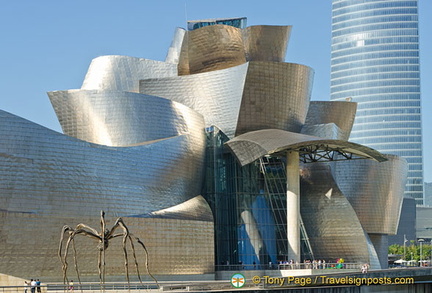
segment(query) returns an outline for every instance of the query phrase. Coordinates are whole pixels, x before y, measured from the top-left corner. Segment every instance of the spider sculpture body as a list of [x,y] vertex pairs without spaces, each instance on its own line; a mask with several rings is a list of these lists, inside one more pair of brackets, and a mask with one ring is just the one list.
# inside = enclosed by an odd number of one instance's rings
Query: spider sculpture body
[[[100,283],[103,284],[105,281],[105,252],[109,245],[109,241],[115,238],[121,237],[124,257],[124,265],[128,285],[130,281],[129,276],[128,253],[127,246],[129,241],[132,252],[136,270],[139,281],[142,283],[135,251],[134,240],[143,247],[146,257],[145,265],[148,275],[156,282],[157,286],[159,284],[149,270],[148,257],[148,253],[147,249],[142,241],[131,233],[121,218],[117,218],[111,230],[106,228],[105,215],[104,211],[101,211],[101,217],[100,221],[101,225],[101,231],[100,233],[91,227],[82,223],[77,225],[74,230],[72,227],[66,225],[62,228],[60,241],[58,255],[62,264],[63,276],[64,284],[68,283],[67,273],[68,265],[67,258],[70,246],[72,244],[75,269],[77,274],[79,283],[81,283],[78,267],[75,244],[74,240],[76,235],[83,235],[98,241],[97,249],[99,253],[98,258],[98,267]],[[63,250],[64,234],[68,234],[66,242]]]

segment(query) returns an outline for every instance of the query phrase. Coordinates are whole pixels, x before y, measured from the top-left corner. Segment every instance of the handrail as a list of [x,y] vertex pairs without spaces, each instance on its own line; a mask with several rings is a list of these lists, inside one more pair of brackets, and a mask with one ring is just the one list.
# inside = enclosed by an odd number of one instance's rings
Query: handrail
[[308,269],[360,269],[363,263],[326,263],[319,263],[307,262],[305,263],[294,263],[264,264],[230,264],[216,265],[216,271],[244,270],[285,270]]
[[[70,286],[66,284],[60,284],[62,283],[54,284],[40,285],[41,293],[53,292],[57,292],[78,293],[82,291],[99,291],[124,290],[139,291],[143,290],[143,292],[153,289],[158,289],[158,286],[153,282],[145,283],[147,282],[139,283],[129,283],[125,282],[119,283],[106,283],[104,284],[89,282],[90,283],[74,284],[73,289],[70,289]],[[0,286],[0,293],[31,293],[31,286]],[[34,292],[38,293],[38,291]]]

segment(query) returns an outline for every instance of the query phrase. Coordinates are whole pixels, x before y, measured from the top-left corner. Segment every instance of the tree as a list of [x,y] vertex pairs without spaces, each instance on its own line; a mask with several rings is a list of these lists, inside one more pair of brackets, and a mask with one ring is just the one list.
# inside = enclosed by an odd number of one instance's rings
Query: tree
[[[409,246],[406,246],[406,260],[414,260],[419,261],[420,259],[420,245],[419,243],[412,240]],[[404,247],[400,245],[396,244],[393,244],[389,246],[388,250],[388,254],[393,254],[404,255]],[[431,255],[432,245],[423,243],[422,246],[422,259],[425,260],[429,260],[431,259]]]

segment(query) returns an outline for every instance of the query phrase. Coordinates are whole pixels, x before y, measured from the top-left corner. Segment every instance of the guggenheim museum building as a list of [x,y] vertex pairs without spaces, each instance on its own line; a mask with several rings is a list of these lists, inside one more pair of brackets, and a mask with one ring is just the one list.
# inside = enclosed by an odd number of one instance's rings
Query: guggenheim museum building
[[[211,276],[228,264],[243,264],[246,269],[291,260],[298,262],[317,259],[333,262],[340,257],[351,263],[369,263],[373,269],[387,267],[387,236],[395,234],[398,226],[407,168],[406,160],[348,141],[356,112],[356,103],[345,101],[310,101],[314,71],[305,65],[284,62],[292,26],[246,26],[246,18],[189,21],[187,29],[177,28],[165,62],[126,56],[102,56],[92,60],[81,88],[47,92],[63,131],[59,133],[0,110],[0,275],[22,278],[39,278],[44,281],[62,281],[62,266],[57,254],[63,225],[75,227],[81,222],[100,231],[100,212],[104,211],[108,227],[120,216],[131,232],[145,243],[149,256],[149,267],[154,276],[187,275]],[[98,242],[80,235],[75,237],[76,259],[83,279],[98,280]],[[106,280],[124,279],[124,258],[121,241],[112,241],[106,252]],[[138,259],[146,256],[137,249]]]

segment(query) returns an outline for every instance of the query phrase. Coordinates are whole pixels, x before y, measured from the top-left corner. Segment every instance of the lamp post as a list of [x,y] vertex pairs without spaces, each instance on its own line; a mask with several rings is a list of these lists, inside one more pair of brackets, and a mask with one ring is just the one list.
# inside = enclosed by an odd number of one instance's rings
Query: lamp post
[[419,239],[418,241],[420,244],[420,266],[424,266],[422,264],[423,255],[422,254],[422,244],[424,241],[424,239]]

